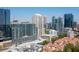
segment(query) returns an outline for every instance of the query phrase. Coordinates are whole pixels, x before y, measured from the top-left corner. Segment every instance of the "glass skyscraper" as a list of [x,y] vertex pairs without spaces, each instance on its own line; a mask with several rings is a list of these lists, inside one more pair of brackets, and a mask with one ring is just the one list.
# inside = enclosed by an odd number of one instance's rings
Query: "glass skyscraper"
[[19,22],[16,20],[15,20],[11,23],[12,27],[11,25],[12,29],[12,39],[13,43],[17,43],[16,42],[19,44],[26,42],[32,41],[37,39],[37,29],[35,25],[36,24],[34,24],[27,22]]
[[64,27],[68,27],[72,28],[73,26],[73,18],[74,18],[73,14],[64,14]]
[[19,23],[17,22],[13,22],[12,25],[12,33],[13,39],[18,39],[23,37],[24,36],[30,36],[37,35],[37,27],[36,29],[35,24],[24,22]]
[[0,35],[2,33],[4,34],[1,36],[6,37],[11,37],[12,36],[11,32],[10,21],[10,10],[6,9],[0,9],[0,33],[1,31]]
[[35,24],[27,23],[21,23],[20,25],[21,29],[20,27],[21,31],[20,35],[21,33],[22,35],[20,36],[26,36],[24,35],[31,36],[36,34],[36,29]]
[[52,18],[52,29],[57,30],[59,32],[57,33],[62,33],[64,28],[63,22],[61,17],[56,18],[54,15]]

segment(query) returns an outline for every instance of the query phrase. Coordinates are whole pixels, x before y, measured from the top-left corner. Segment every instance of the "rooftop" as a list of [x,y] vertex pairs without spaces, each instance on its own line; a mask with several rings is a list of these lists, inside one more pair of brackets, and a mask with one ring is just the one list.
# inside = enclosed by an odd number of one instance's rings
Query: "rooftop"
[[43,46],[43,51],[47,52],[58,51],[63,51],[64,47],[64,45],[69,44],[67,43],[71,43],[75,45],[78,41],[79,43],[79,39],[78,38],[74,38],[64,37],[64,38],[56,40],[54,43],[50,42],[48,44]]

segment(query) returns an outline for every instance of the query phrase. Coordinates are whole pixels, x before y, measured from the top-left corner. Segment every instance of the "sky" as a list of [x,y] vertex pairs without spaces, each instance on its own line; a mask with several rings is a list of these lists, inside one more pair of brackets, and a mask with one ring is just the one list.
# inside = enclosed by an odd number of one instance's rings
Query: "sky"
[[37,14],[41,14],[47,16],[48,21],[49,23],[52,19],[52,16],[61,17],[63,18],[64,14],[67,13],[72,13],[74,16],[74,21],[77,21],[79,24],[79,7],[6,7],[4,8],[10,9],[11,13],[11,20],[18,20],[22,21],[23,20],[27,20],[31,21],[33,15],[39,13]]

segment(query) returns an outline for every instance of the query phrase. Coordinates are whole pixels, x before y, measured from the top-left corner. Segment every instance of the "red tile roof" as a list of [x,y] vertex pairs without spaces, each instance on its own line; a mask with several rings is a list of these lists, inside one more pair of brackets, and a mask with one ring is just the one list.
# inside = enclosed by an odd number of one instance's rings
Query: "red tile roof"
[[64,37],[64,38],[56,40],[54,43],[50,42],[47,44],[43,46],[43,51],[47,52],[56,51],[63,51],[65,43],[66,44],[71,43],[75,45],[77,41],[78,43],[79,41],[79,39],[77,38]]

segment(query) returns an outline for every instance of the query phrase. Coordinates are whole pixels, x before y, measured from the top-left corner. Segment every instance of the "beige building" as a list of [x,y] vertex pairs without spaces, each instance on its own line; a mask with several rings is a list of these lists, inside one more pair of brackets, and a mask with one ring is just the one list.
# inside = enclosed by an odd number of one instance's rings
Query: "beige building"
[[47,21],[47,17],[40,14],[37,14],[33,15],[32,19],[32,23],[35,24],[38,29],[38,36],[42,36],[40,35],[45,34],[45,24]]

